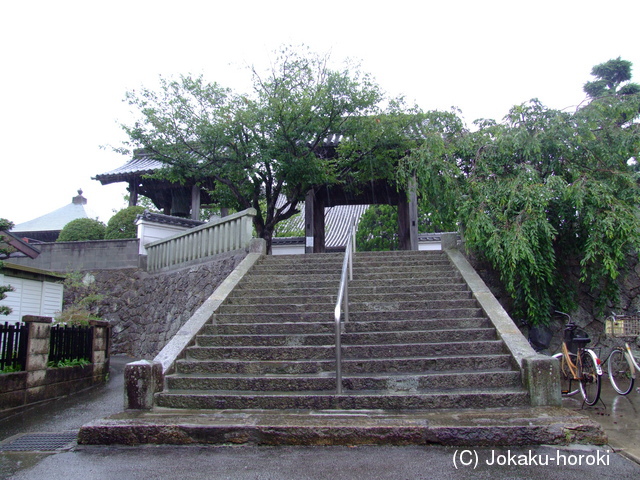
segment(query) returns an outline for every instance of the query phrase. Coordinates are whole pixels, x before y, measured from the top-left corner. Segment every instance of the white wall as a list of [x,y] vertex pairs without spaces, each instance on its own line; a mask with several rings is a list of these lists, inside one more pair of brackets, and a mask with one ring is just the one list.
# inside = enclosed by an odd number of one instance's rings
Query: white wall
[[305,254],[305,247],[303,244],[297,245],[272,245],[272,255],[282,255],[301,254]]
[[145,245],[155,241],[163,239],[178,233],[180,233],[190,229],[187,227],[157,223],[142,219],[139,219],[136,224],[138,228],[137,235],[139,242],[139,255],[147,255]]
[[13,323],[21,320],[22,316],[27,315],[37,315],[53,317],[62,310],[63,294],[63,285],[59,283],[26,279],[9,276],[10,275],[0,274],[0,284],[5,285],[10,285],[14,287],[14,291],[6,293],[6,298],[0,301],[0,304],[8,306],[12,309],[12,313],[7,316],[0,316],[0,322],[9,322]]

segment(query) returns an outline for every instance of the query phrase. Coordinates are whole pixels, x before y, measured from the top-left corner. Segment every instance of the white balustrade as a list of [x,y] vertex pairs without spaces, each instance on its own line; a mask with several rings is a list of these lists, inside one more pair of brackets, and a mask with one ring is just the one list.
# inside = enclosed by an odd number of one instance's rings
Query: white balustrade
[[152,272],[167,268],[176,267],[214,255],[244,248],[250,245],[253,234],[253,218],[257,213],[255,209],[251,208],[204,224],[186,231],[145,245],[147,253],[147,271]]

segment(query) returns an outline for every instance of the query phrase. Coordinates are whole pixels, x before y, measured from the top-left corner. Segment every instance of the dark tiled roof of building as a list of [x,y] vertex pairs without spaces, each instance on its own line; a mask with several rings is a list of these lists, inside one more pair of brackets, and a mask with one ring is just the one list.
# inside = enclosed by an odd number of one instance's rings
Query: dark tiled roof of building
[[187,227],[196,227],[207,222],[202,221],[179,217],[150,212],[146,210],[136,218],[146,220],[157,223]]
[[127,181],[133,176],[140,176],[150,174],[157,170],[162,168],[163,164],[159,161],[152,158],[148,155],[142,154],[137,154],[125,164],[115,169],[108,172],[96,175],[94,179],[99,181],[104,185],[117,182]]

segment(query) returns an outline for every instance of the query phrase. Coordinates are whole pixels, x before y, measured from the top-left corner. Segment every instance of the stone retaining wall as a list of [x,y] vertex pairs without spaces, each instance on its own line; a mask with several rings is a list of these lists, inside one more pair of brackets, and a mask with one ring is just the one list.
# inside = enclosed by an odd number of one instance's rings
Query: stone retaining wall
[[[127,354],[138,359],[153,359],[156,355],[215,289],[233,270],[248,253],[244,250],[218,255],[205,263],[171,272],[151,274],[139,269],[129,269],[94,271],[85,277],[85,281],[95,282],[96,291],[105,296],[100,303],[99,314],[103,319],[109,321],[112,328],[112,341],[111,350],[113,354]],[[67,288],[65,292],[65,305],[74,301],[74,290]]]

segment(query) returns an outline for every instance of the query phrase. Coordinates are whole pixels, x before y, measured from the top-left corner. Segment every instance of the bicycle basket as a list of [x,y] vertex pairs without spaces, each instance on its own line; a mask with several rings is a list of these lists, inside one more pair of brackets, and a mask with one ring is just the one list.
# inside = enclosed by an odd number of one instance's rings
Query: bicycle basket
[[605,329],[605,334],[613,337],[632,336],[636,336],[640,335],[640,316],[619,316],[610,319],[606,322]]

